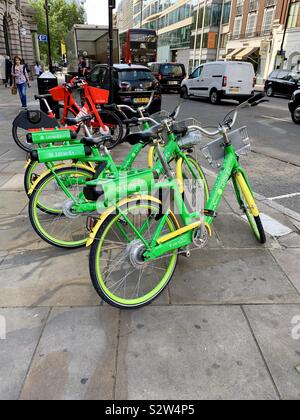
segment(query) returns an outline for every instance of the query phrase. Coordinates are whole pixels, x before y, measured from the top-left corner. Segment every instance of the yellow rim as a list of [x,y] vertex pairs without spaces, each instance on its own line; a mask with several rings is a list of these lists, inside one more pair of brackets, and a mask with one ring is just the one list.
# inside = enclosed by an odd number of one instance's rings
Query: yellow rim
[[254,217],[258,217],[259,215],[259,211],[254,199],[254,198],[244,178],[241,173],[237,173],[235,176],[237,182],[243,193],[249,207],[249,209]]

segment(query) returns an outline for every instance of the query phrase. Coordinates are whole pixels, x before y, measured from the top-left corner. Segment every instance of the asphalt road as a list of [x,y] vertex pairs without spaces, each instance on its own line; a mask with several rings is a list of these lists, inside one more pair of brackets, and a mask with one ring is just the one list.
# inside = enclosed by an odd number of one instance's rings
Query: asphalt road
[[[262,104],[260,106],[240,111],[236,127],[247,125],[253,152],[240,161],[247,171],[254,191],[300,214],[300,125],[293,124],[288,109],[288,98],[270,98],[270,102]],[[181,112],[179,118],[195,118],[201,122],[203,126],[216,127],[219,121],[237,104],[233,101],[224,101],[219,105],[212,105],[205,100],[196,98],[188,100],[182,103]],[[163,96],[163,109],[172,110],[181,100],[177,94],[168,94]]]

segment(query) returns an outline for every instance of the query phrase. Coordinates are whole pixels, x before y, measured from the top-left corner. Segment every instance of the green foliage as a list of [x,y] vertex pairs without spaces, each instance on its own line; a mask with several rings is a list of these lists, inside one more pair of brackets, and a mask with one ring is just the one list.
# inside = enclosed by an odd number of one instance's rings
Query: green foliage
[[[70,3],[66,0],[48,0],[49,8],[49,14],[50,30],[52,53],[52,61],[56,60],[61,61],[61,41],[65,39],[66,34],[70,31],[74,24],[81,24],[85,23],[84,14],[85,13],[83,8],[78,8],[74,3]],[[35,11],[34,19],[37,24],[39,34],[47,34],[45,4],[45,0],[31,0],[31,5]],[[48,47],[47,43],[40,43],[40,47],[41,57],[44,62],[48,62]]]

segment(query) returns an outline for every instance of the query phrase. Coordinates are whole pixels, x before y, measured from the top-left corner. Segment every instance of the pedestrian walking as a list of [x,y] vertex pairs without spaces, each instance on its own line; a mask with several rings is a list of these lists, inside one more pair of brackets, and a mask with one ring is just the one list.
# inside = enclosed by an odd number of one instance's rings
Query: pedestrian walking
[[6,76],[5,81],[5,86],[7,89],[8,85],[11,87],[12,87],[12,65],[13,65],[11,60],[9,56],[6,56],[5,63],[5,72]]
[[36,78],[40,77],[43,72],[42,67],[37,61],[36,64],[34,68],[35,73],[36,77]]
[[27,70],[20,57],[16,56],[14,59],[14,63],[12,67],[13,85],[16,86],[19,93],[20,99],[21,100],[22,108],[27,108],[27,85],[30,89],[31,85],[29,80],[29,76]]

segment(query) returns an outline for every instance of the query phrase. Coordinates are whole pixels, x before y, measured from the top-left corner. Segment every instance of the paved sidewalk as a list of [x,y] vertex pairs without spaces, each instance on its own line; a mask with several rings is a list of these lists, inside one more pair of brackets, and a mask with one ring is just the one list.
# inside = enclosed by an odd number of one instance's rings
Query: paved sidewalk
[[[0,340],[0,399],[278,399],[300,399],[300,216],[270,206],[262,200],[260,204],[262,212],[272,218],[271,229],[276,219],[286,230],[286,235],[279,237],[268,236],[267,246],[259,246],[249,232],[249,228],[239,215],[232,192],[229,188],[215,224],[215,235],[205,250],[195,251],[190,259],[181,258],[176,272],[168,290],[150,306],[137,311],[119,311],[101,303],[91,285],[88,272],[88,250],[63,252],[47,245],[34,234],[27,216],[27,199],[22,187],[25,155],[15,146],[11,136],[11,122],[19,107],[18,98],[12,98],[9,91],[0,86],[0,329],[6,319],[6,340]],[[122,154],[124,149],[120,147],[118,153]],[[210,184],[214,178],[209,174]]]

